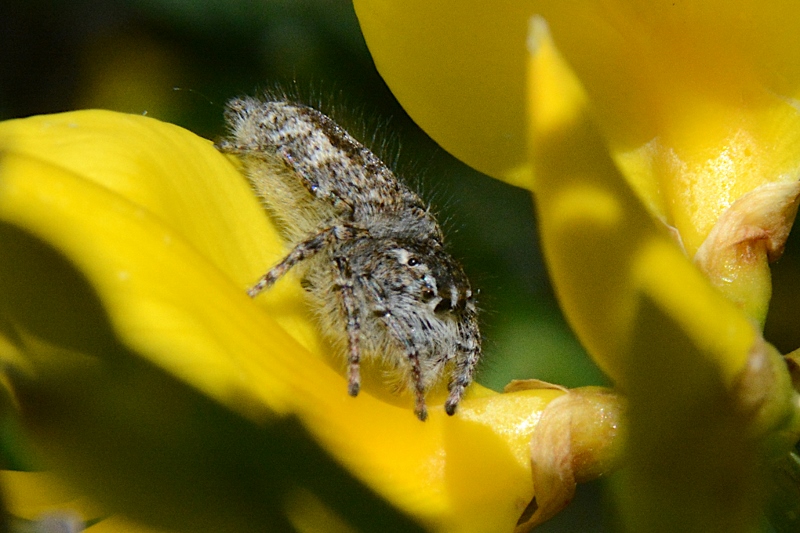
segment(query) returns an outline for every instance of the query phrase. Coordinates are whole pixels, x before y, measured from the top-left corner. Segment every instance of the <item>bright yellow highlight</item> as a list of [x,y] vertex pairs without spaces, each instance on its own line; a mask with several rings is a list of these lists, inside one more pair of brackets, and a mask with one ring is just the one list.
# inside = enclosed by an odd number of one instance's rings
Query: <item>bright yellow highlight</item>
[[[549,133],[555,134],[565,124],[576,120],[576,113],[580,113],[587,104],[585,92],[569,69],[559,68],[560,60],[554,55],[558,53],[550,40],[547,22],[541,17],[535,16],[530,19],[527,47],[530,54],[536,55],[538,59],[531,67],[536,68],[538,72],[531,72],[530,76],[536,76],[537,85],[528,84],[528,106],[538,111],[530,116],[530,129],[539,135],[543,136]],[[533,183],[527,185],[528,189],[535,190]],[[556,100],[551,97],[556,94],[560,95]]]
[[[433,531],[510,531],[533,495],[527,445],[543,408],[563,391],[548,389],[499,394],[475,386],[455,417],[447,417],[440,405],[432,404],[430,420],[422,424],[414,417],[410,403],[386,402],[368,390],[353,399],[347,395],[345,379],[326,362],[330,359],[303,304],[299,284],[288,278],[254,303],[244,290],[284,253],[274,230],[246,182],[229,159],[216,152],[211,143],[177,127],[148,118],[101,111],[83,111],[0,123],[0,250],[4,255],[0,280],[2,321],[2,357],[22,373],[10,373],[34,440],[51,463],[110,509],[120,502],[159,521],[174,519],[171,501],[192,497],[196,483],[182,487],[194,475],[220,487],[228,500],[196,504],[206,514],[188,519],[231,519],[233,529],[257,531],[264,523],[235,511],[238,497],[253,498],[220,466],[194,473],[186,479],[158,481],[161,471],[136,469],[138,453],[144,461],[160,454],[180,460],[187,445],[186,464],[204,464],[204,442],[213,443],[228,434],[274,441],[286,415],[294,415],[325,449],[364,482]],[[124,498],[129,486],[147,485],[180,492],[162,496],[166,518],[152,501]],[[255,443],[241,442],[225,451],[261,464],[266,459]],[[59,404],[61,416],[51,416],[50,400]]]
[[[634,152],[619,154],[618,161],[626,175],[630,177],[631,184],[654,214],[663,218],[680,231],[687,253],[691,256],[696,252],[719,218],[735,201],[754,189],[766,183],[796,181],[799,177],[797,160],[781,161],[781,157],[791,157],[792,153],[781,154],[776,158],[776,152],[792,150],[800,151],[800,147],[765,146],[766,139],[776,134],[791,136],[795,132],[761,132],[732,127],[728,136],[703,143],[691,136],[673,141],[663,138],[655,139]],[[764,116],[741,118],[743,124],[760,120],[771,122],[781,120],[770,116],[778,113],[774,112]],[[797,110],[790,108],[780,110],[792,115],[799,114]],[[689,149],[682,146],[693,139],[696,144]],[[686,127],[699,128],[709,122],[704,122]]]

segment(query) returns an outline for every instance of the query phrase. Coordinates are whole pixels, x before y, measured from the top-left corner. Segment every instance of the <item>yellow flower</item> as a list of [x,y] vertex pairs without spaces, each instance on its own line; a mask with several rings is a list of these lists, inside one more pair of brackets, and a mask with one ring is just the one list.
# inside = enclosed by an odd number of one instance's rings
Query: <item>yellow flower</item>
[[533,191],[538,210],[543,250],[561,303],[572,326],[597,363],[629,394],[629,438],[622,511],[632,531],[706,530],[747,531],[759,521],[759,459],[765,440],[777,455],[786,454],[798,439],[797,400],[781,357],[760,336],[771,288],[767,263],[779,256],[796,212],[800,171],[800,76],[795,39],[800,29],[800,9],[792,2],[646,2],[638,0],[587,1],[447,2],[355,0],[356,11],[377,67],[409,114],[446,149],[480,170]]
[[[522,186],[533,187],[528,155],[526,74],[528,19],[540,14],[551,26],[556,44],[580,78],[590,98],[591,109],[611,155],[650,214],[677,228],[689,256],[693,257],[723,213],[740,197],[764,184],[796,181],[800,136],[797,90],[800,75],[795,62],[798,7],[790,2],[771,2],[768,7],[756,2],[657,3],[625,0],[594,2],[526,1],[487,5],[477,2],[396,3],[358,0],[354,3],[377,66],[411,116],[447,150],[480,170]],[[744,303],[758,320],[763,320],[769,295],[768,272],[721,272],[711,281],[724,288],[739,274],[744,285],[761,288]],[[731,294],[744,292],[733,286]]]
[[800,72],[795,37],[800,26],[800,8],[792,2],[714,1],[688,3],[633,0],[566,2],[555,0],[506,1],[489,5],[477,1],[428,3],[355,0],[357,14],[377,67],[413,118],[443,146],[468,163],[491,175],[530,184],[527,134],[526,45],[529,17],[540,15],[549,23],[557,46],[583,83],[614,159],[626,169],[625,176],[650,211],[680,229],[688,250],[694,253],[718,217],[738,197],[766,181],[794,180],[800,146],[797,105]]
[[20,418],[42,464],[107,509],[152,526],[178,530],[262,531],[265,524],[309,530],[336,520],[365,531],[390,519],[401,530],[414,530],[416,523],[436,531],[495,531],[512,529],[533,496],[528,440],[547,403],[564,393],[553,388],[498,394],[475,385],[453,418],[432,402],[430,419],[423,424],[414,417],[410,402],[369,387],[356,398],[348,397],[344,378],[333,366],[302,301],[302,290],[296,280],[286,280],[254,302],[244,290],[284,253],[278,236],[233,160],[219,154],[210,143],[180,128],[144,117],[101,111],[82,111],[0,123],[0,357],[16,403],[5,411]]

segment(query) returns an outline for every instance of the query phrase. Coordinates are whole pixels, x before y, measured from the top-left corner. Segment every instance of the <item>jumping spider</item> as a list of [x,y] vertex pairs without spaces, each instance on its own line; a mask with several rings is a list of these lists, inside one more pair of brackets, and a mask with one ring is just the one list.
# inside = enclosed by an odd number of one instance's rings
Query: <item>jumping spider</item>
[[360,388],[360,361],[365,358],[381,358],[403,385],[415,394],[415,412],[420,421],[427,419],[426,393],[445,376],[449,376],[449,394],[444,408],[452,416],[471,381],[482,351],[473,293],[461,266],[444,250],[442,230],[427,206],[389,170],[383,162],[328,117],[313,108],[283,100],[263,102],[252,97],[229,101],[225,114],[232,135],[216,145],[222,151],[240,156],[250,181],[278,223],[292,251],[263,276],[248,292],[252,298],[271,286],[293,267],[298,270],[325,332],[347,352],[348,393],[356,397]]

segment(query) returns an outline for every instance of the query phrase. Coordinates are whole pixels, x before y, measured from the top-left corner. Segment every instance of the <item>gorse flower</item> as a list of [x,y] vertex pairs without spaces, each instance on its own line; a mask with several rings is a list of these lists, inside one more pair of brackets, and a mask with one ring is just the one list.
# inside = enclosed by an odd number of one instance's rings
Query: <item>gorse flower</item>
[[800,83],[797,58],[798,7],[790,2],[642,2],[638,1],[576,2],[379,2],[356,0],[357,13],[378,69],[409,113],[441,145],[479,170],[532,190],[538,210],[543,248],[562,308],[592,357],[629,396],[627,466],[619,484],[624,519],[633,531],[750,531],[759,524],[764,463],[787,455],[797,439],[797,399],[782,359],[760,334],[771,291],[768,262],[779,257],[796,212],[800,172],[800,115],[796,101]]

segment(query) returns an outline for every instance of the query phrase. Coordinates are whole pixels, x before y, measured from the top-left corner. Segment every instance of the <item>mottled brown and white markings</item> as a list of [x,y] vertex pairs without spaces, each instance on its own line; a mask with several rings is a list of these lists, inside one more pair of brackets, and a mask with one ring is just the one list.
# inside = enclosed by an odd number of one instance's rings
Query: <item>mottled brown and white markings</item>
[[444,250],[442,230],[426,205],[392,173],[382,161],[324,114],[312,108],[285,100],[269,101],[245,98],[230,101],[225,112],[231,136],[217,145],[221,151],[238,155],[243,160],[248,177],[283,232],[292,250],[247,292],[252,298],[272,285],[292,268],[297,268],[327,335],[347,354],[349,395],[356,396],[360,388],[360,360],[379,357],[404,386],[415,394],[415,413],[421,421],[427,418],[425,395],[440,380],[449,378],[449,393],[444,410],[452,416],[470,383],[482,349],[473,294],[461,266]]

